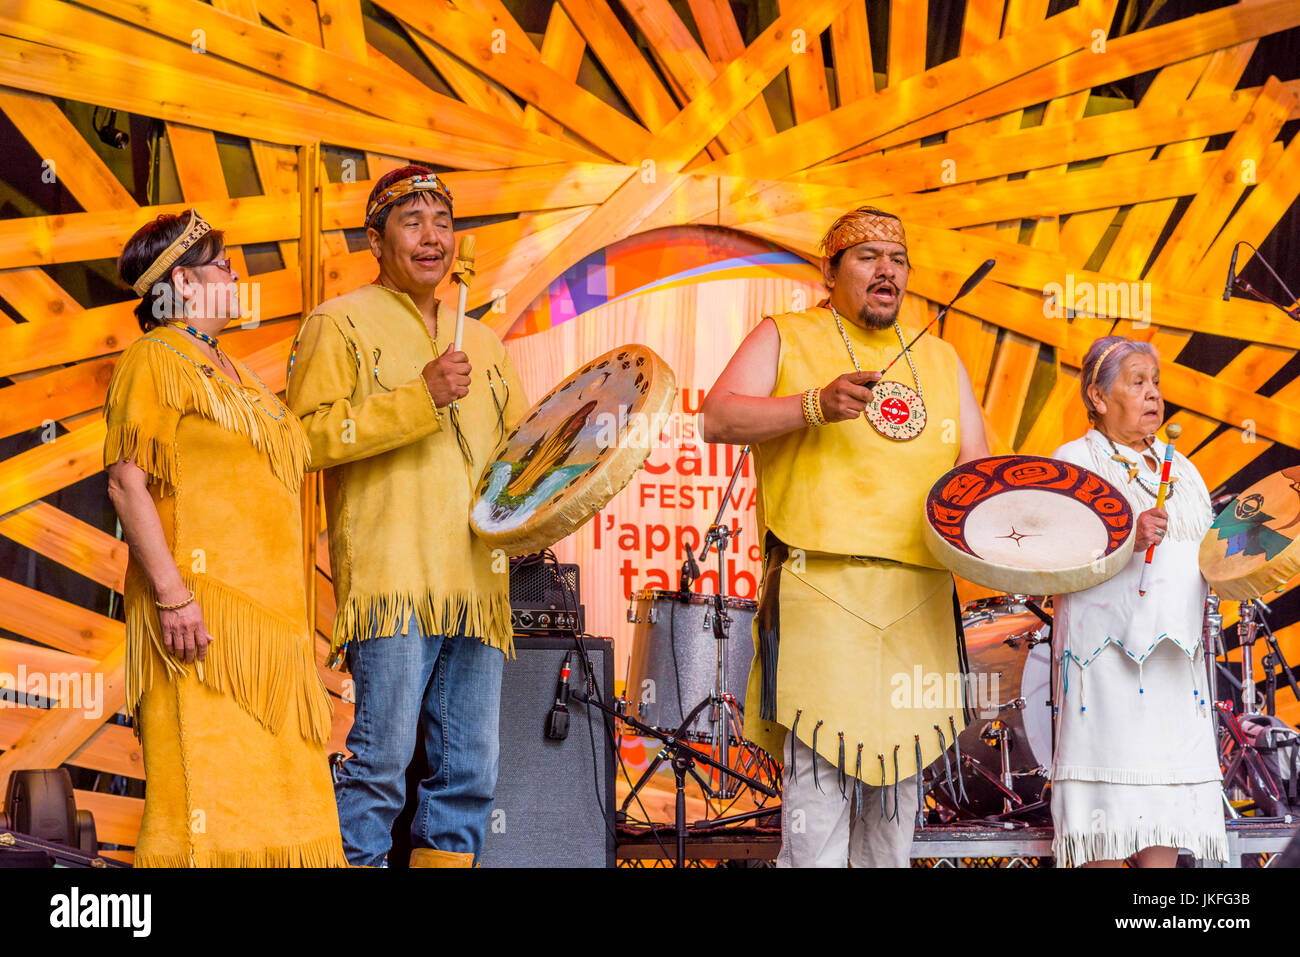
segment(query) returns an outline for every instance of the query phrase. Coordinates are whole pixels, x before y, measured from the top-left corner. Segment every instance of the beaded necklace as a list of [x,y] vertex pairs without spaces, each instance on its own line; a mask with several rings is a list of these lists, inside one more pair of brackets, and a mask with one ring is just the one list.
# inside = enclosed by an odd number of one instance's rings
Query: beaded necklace
[[[915,390],[897,381],[878,381],[872,389],[872,400],[864,413],[872,427],[883,436],[900,442],[916,438],[925,427],[927,416],[918,374],[900,326],[895,318],[893,326],[900,342],[915,384]],[[862,371],[854,350],[838,312],[833,305],[828,304],[857,373]]]
[[[1130,483],[1136,480],[1139,486],[1154,499],[1158,499],[1158,483],[1150,484],[1141,476],[1139,464],[1121,454],[1112,439],[1098,428],[1097,432],[1105,438],[1112,451],[1111,459],[1125,466],[1129,474]],[[1171,477],[1166,494],[1166,498],[1172,497],[1175,491],[1176,477]]]

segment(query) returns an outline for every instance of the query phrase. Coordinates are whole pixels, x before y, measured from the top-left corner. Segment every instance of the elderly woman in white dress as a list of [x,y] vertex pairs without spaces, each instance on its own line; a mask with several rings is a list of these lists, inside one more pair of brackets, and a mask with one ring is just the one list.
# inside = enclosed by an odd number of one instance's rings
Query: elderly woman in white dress
[[[1093,470],[1124,492],[1136,519],[1134,557],[1120,573],[1099,586],[1056,598],[1053,645],[1056,662],[1057,735],[1052,777],[1053,852],[1058,866],[1118,866],[1133,856],[1140,867],[1173,867],[1180,847],[1189,849],[1198,859],[1228,860],[1212,709],[1200,644],[1207,586],[1198,568],[1198,546],[1213,517],[1205,483],[1189,460],[1175,450],[1165,509],[1155,507],[1165,446],[1155,435],[1164,418],[1157,354],[1151,344],[1110,335],[1094,342],[1085,357],[1080,385],[1092,428],[1082,437],[1063,445],[1053,456]],[[1144,596],[1139,596],[1139,581],[1148,545],[1156,546]]]

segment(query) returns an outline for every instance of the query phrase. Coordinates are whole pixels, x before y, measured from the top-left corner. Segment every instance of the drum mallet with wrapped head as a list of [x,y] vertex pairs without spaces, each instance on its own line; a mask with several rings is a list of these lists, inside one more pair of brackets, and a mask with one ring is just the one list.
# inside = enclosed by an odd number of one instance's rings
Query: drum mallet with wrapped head
[[[1168,438],[1162,467],[1161,480],[1158,490],[1156,508],[1163,509],[1169,484],[1170,474],[1175,441],[1181,432],[1181,426],[1176,423],[1169,423],[1166,428]],[[1147,575],[1153,559],[1155,543],[1147,547],[1144,563],[1139,582],[1139,596],[1144,596],[1146,592]]]

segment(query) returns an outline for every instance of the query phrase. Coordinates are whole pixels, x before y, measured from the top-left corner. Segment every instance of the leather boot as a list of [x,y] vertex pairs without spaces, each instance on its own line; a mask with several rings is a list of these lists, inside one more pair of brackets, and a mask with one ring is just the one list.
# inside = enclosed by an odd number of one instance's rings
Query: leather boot
[[474,854],[465,852],[451,852],[430,848],[413,848],[410,853],[409,868],[471,868],[474,864]]

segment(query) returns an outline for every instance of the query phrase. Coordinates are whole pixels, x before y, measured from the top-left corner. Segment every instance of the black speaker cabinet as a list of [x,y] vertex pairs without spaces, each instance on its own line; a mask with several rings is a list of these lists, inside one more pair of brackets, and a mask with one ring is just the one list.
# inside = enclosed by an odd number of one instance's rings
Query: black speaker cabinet
[[[569,731],[566,740],[548,740],[544,733],[566,652],[574,651],[572,638],[515,635],[516,658],[504,663],[499,731],[500,747],[499,773],[493,811],[487,827],[481,867],[614,867],[613,819],[615,795],[615,759],[603,723],[604,715],[569,698]],[[406,780],[407,803],[393,825],[389,867],[405,868],[409,857],[411,828],[418,784],[428,773],[423,741],[418,741]],[[613,640],[584,638],[602,694],[608,702],[613,692]],[[580,668],[575,650],[571,658],[570,688],[581,690]]]
[[[549,740],[544,734],[566,652],[574,650],[572,638],[515,637],[516,658],[505,663],[501,701],[499,775],[493,814],[489,822],[481,862],[484,867],[614,867],[615,760],[604,714],[569,698],[569,732],[564,740]],[[613,690],[613,640],[585,638],[602,696],[610,701]],[[570,689],[582,690],[580,665],[575,651],[571,659]]]

